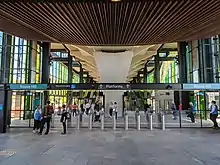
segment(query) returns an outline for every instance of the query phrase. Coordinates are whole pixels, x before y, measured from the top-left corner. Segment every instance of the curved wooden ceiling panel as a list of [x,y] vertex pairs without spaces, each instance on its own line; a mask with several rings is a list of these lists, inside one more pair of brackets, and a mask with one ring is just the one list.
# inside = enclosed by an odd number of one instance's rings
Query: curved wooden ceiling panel
[[[0,2],[0,15],[1,16],[19,24],[44,36],[54,42],[58,42],[81,45],[130,45],[155,44],[203,38],[220,32],[220,0],[155,0],[141,1],[136,0],[132,1],[126,1],[114,3],[112,2],[105,2],[101,3],[95,2],[73,2],[69,3],[65,2],[38,3],[30,2],[22,3],[16,2]],[[6,29],[5,26],[0,25],[0,29]],[[25,31],[21,34],[25,36]]]

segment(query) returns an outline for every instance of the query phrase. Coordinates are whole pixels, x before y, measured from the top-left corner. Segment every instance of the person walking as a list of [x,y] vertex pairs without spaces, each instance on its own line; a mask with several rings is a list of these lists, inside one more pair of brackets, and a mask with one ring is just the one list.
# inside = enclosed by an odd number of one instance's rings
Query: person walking
[[76,113],[78,105],[74,102],[73,106],[72,107],[73,117],[76,116]]
[[109,107],[109,112],[110,118],[112,118],[113,110],[113,103],[111,101]]
[[195,117],[193,104],[191,101],[189,104],[189,112],[188,117],[190,117],[192,123],[195,123]]
[[174,101],[173,103],[172,101],[171,108],[173,116],[173,120],[176,120],[177,118],[177,108]]
[[62,113],[62,109],[59,105],[57,114],[59,117]]
[[88,101],[85,106],[86,106],[86,113],[88,116],[89,113],[89,109],[90,111],[91,105],[89,101]]
[[62,123],[63,131],[62,130],[61,134],[66,134],[66,122],[68,117],[68,113],[66,109],[66,106],[64,105],[61,107],[63,108],[60,121]]
[[41,116],[41,126],[39,134],[42,135],[43,130],[46,122],[47,125],[47,128],[45,134],[46,135],[48,134],[50,129],[50,125],[52,114],[50,103],[50,101],[47,101],[47,102],[42,111]]
[[216,105],[216,101],[212,101],[211,103],[212,103],[210,107],[210,118],[212,121],[214,125],[213,126],[214,129],[218,129],[219,128],[218,124],[216,120],[218,116],[218,106]]
[[97,121],[101,122],[100,117],[100,110],[98,109],[96,110],[95,111],[95,118],[94,122],[99,122]]
[[40,105],[37,105],[37,107],[34,113],[34,122],[33,133],[35,133],[40,129],[41,115],[41,110]]

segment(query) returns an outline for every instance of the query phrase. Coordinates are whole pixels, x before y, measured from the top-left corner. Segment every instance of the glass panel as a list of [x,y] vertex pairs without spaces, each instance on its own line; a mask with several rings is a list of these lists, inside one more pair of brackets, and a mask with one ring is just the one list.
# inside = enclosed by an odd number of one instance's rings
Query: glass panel
[[15,37],[15,45],[18,46],[19,44],[19,37]]
[[168,55],[165,53],[159,53],[159,57],[166,57]]
[[152,71],[152,72],[148,74],[147,79],[147,83],[154,83],[154,71]]
[[169,51],[169,53],[168,57],[176,57],[178,54],[178,52],[176,51]]
[[168,83],[169,81],[168,82],[169,76],[169,70],[171,66],[171,64],[174,62],[172,61],[164,61],[162,64],[162,65],[160,69],[160,82],[163,83]]

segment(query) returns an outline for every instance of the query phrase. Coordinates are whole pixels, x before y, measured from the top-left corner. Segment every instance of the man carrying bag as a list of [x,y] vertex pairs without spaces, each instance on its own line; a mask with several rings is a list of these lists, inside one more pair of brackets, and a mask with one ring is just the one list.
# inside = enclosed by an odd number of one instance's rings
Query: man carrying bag
[[49,132],[51,119],[52,118],[52,114],[53,112],[51,110],[50,101],[47,101],[47,102],[42,111],[41,118],[41,126],[39,134],[42,135],[43,130],[46,122],[47,126],[45,134],[46,136]]

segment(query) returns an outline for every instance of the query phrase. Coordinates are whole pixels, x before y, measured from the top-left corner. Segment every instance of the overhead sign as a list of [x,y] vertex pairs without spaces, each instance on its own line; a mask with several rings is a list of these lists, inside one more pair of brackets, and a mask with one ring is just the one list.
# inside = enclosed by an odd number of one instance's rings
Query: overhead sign
[[77,84],[50,84],[49,87],[49,89],[54,90],[75,90],[76,89],[77,91],[78,86],[77,88]]
[[10,84],[9,87],[11,90],[46,90],[48,87],[48,85],[46,84]]
[[186,90],[219,90],[220,88],[220,83],[197,83],[195,84],[183,84],[183,89]]
[[180,84],[163,83],[152,83],[146,84],[148,83],[134,84],[136,83],[132,84],[131,85],[131,89],[136,90],[180,90],[182,89],[182,85]]
[[131,86],[130,85],[130,84],[123,83],[119,84],[115,83],[111,84],[105,83],[107,84],[98,84],[98,89],[101,90],[129,90]]
[[70,90],[71,88],[71,84],[50,84],[49,87],[49,89],[54,90]]
[[97,85],[99,84],[90,84],[84,83],[86,84],[83,83],[79,83],[81,84],[77,84],[76,87],[78,90],[97,90],[98,89]]
[[[182,84],[169,84],[164,83],[158,84],[154,83],[150,84],[138,83],[140,84],[118,83],[94,83],[96,84],[79,83],[69,84],[71,83],[67,84],[19,84],[11,84],[8,86],[10,90],[180,90],[182,89]],[[204,84],[206,86],[202,88],[200,84],[200,87],[198,87],[198,84],[185,84],[183,85],[185,88],[183,89],[203,89],[207,88],[212,89],[220,89],[220,84],[215,84],[211,86],[206,84]],[[1,83],[0,85],[0,90],[1,88]],[[4,90],[4,85],[2,87]]]

